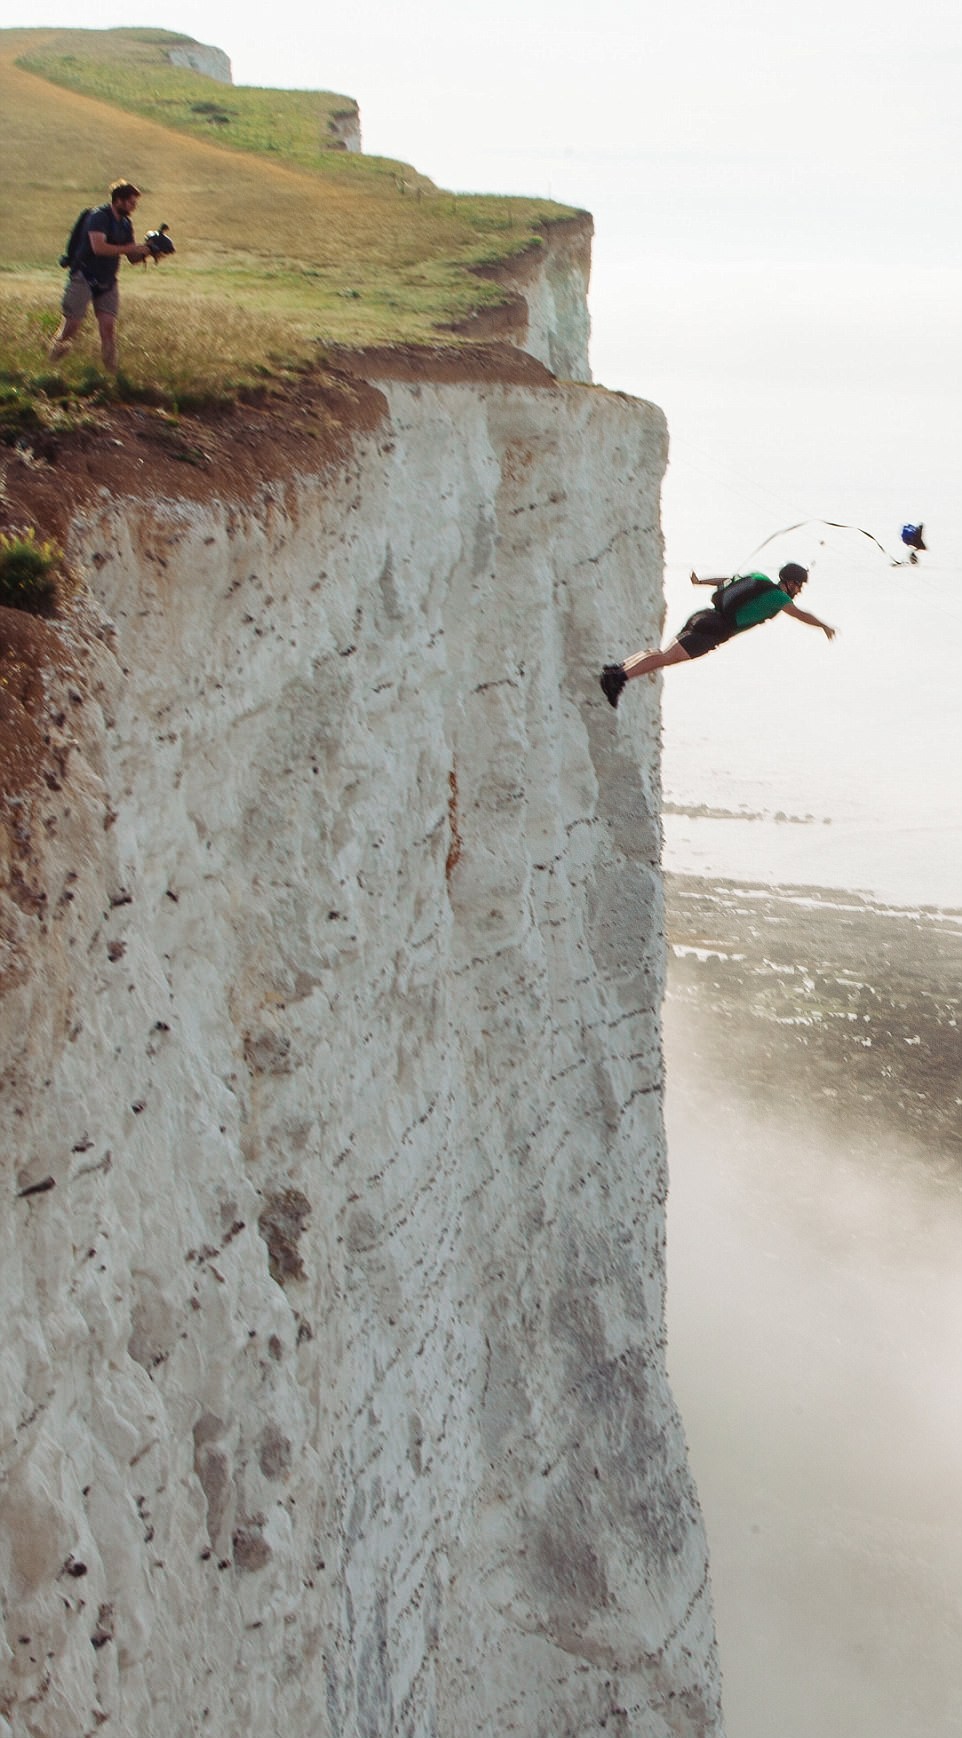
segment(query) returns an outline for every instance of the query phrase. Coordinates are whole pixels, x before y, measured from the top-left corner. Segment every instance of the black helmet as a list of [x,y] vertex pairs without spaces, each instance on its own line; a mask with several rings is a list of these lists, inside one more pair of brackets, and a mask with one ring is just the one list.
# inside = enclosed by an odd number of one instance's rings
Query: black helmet
[[808,576],[808,570],[796,563],[791,562],[783,566],[779,571],[779,582],[789,581],[801,585],[807,582]]

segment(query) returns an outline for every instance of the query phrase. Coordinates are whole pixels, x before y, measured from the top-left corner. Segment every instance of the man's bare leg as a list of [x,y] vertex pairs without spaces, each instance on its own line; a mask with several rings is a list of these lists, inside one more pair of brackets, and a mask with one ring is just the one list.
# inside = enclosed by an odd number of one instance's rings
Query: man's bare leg
[[83,317],[78,318],[64,316],[48,351],[48,359],[52,361],[58,361],[69,348],[80,329]]
[[673,641],[668,647],[661,651],[641,652],[632,655],[625,659],[622,666],[627,679],[643,676],[665,667],[689,660],[689,655],[677,641]]
[[117,372],[117,320],[114,314],[95,310],[100,334],[102,357],[106,369],[113,374]]
[[612,707],[617,707],[620,695],[628,680],[648,674],[670,665],[689,660],[689,655],[676,639],[662,651],[639,652],[628,657],[623,663],[605,666],[600,678],[600,684],[607,700]]

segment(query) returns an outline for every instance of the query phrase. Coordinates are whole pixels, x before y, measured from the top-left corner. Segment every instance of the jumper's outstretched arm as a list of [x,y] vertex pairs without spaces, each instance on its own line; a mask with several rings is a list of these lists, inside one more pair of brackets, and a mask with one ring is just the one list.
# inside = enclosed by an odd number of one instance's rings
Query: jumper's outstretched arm
[[799,608],[796,604],[790,603],[784,607],[782,613],[790,616],[806,624],[821,629],[830,641],[835,637],[836,629],[823,622],[820,618]]

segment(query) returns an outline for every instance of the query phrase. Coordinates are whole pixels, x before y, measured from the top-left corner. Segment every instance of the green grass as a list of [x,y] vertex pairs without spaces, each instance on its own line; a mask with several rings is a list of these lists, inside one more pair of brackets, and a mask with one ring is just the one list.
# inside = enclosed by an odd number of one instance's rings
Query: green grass
[[[95,326],[89,318],[72,360],[59,368],[52,388],[45,353],[56,319],[63,278],[55,265],[78,208],[103,200],[109,180],[126,175],[143,188],[136,234],[168,221],[178,254],[157,268],[122,268],[121,361],[128,393],[173,406],[231,396],[245,385],[305,368],[330,344],[434,343],[474,311],[501,302],[504,292],[475,268],[499,264],[541,243],[549,226],[574,214],[546,200],[446,193],[406,164],[328,148],[328,127],[347,99],[329,94],[234,88],[168,63],[167,50],[185,39],[161,31],[0,31],[0,151],[5,165],[0,200],[5,253],[0,267],[0,434],[35,414],[46,427],[66,415],[65,406],[111,393],[99,373]],[[211,103],[229,119],[213,124]]]
[[63,552],[53,540],[38,540],[33,527],[0,534],[0,605],[37,614],[47,614],[54,607],[57,597],[57,571],[63,559]]
[[219,144],[313,169],[321,155],[338,146],[337,121],[355,110],[352,100],[331,93],[302,90],[288,91],[226,85],[200,73],[171,64],[169,50],[192,45],[191,39],[166,31],[131,29],[106,31],[62,30],[21,33],[35,40],[17,58],[17,65],[61,86],[205,140],[215,137]]
[[204,408],[232,401],[246,389],[291,378],[321,358],[321,346],[297,322],[280,314],[213,295],[193,297],[176,292],[164,298],[160,310],[143,291],[126,300],[121,371],[115,380],[102,370],[93,321],[72,350],[54,365],[46,355],[57,321],[41,288],[25,280],[0,287],[0,443],[30,445],[37,434],[67,432],[88,423],[96,407],[127,400],[181,410]]

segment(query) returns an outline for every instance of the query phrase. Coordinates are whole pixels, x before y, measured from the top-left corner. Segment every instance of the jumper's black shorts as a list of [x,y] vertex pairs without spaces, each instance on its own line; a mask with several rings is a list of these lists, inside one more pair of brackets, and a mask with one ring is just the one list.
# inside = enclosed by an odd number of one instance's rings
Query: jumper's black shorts
[[713,650],[732,636],[732,627],[727,623],[719,610],[712,607],[695,612],[686,622],[675,638],[690,658],[697,658]]

